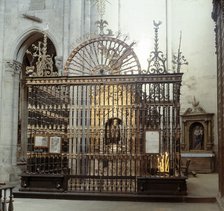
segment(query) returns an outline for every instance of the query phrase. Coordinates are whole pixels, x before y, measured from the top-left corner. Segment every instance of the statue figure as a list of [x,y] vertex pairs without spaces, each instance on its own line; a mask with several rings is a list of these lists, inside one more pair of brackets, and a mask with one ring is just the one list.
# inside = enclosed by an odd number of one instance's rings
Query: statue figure
[[121,140],[121,120],[117,118],[115,118],[108,120],[108,121],[106,125],[106,144],[119,144]]
[[58,76],[63,76],[63,57],[61,56],[56,56],[54,57],[55,61],[55,65],[58,71]]
[[115,143],[118,144],[120,140],[120,125],[117,119],[113,119],[110,129],[110,139],[111,143]]

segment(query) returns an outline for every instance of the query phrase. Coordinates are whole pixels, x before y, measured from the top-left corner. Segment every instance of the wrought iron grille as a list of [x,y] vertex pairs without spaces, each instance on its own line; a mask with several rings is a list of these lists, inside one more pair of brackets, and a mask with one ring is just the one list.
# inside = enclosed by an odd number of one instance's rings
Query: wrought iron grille
[[52,73],[50,78],[43,74],[36,78],[35,72],[31,72],[26,79],[26,84],[28,88],[28,148],[27,175],[65,175],[68,183],[66,187],[68,191],[89,192],[111,192],[128,193],[137,191],[137,181],[139,177],[150,176],[174,177],[180,175],[180,123],[179,125],[181,73],[169,74],[165,64],[166,59],[158,47],[158,28],[160,23],[154,22],[155,30],[155,48],[150,57],[147,71],[141,70],[139,62],[132,48],[133,44],[129,45],[117,38],[113,38],[103,33],[105,22],[100,21],[101,29],[100,35],[84,42],[73,50],[65,65],[65,72],[67,76],[57,77]]
[[[66,74],[70,76],[87,75],[112,75],[139,74],[141,70],[139,61],[137,57],[132,48],[135,43],[128,45],[123,41],[119,39],[107,36],[101,36],[94,38],[90,39],[84,42],[72,51],[66,63],[65,70]],[[128,38],[126,36],[125,40]]]
[[[162,75],[108,76],[56,78],[28,79],[27,84],[29,88],[29,151],[27,173],[42,174],[66,174],[68,178],[68,190],[73,191],[128,192],[136,192],[136,177],[153,175],[174,176],[179,176],[179,136],[179,96],[182,74],[168,74]],[[50,152],[49,146],[35,146],[35,139],[36,135],[49,137],[57,135],[62,138],[62,146],[59,153]],[[153,154],[146,152],[146,131],[160,131],[160,146],[159,153]]]

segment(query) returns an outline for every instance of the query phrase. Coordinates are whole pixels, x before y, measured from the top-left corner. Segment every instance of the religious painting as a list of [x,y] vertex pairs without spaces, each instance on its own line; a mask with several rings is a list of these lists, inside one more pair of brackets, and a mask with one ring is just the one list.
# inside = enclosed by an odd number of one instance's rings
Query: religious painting
[[46,136],[35,136],[34,141],[34,147],[43,148],[47,148],[48,146],[48,137]]
[[61,151],[61,137],[55,136],[54,137],[50,137],[49,149],[49,153],[60,153]]
[[190,150],[204,150],[204,128],[202,124],[197,122],[195,123],[193,123],[190,128]]

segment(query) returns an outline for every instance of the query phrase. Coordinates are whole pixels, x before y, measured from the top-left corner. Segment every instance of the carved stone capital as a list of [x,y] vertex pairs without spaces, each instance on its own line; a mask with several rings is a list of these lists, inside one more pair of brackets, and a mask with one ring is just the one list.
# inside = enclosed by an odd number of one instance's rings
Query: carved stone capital
[[19,62],[14,60],[5,60],[5,70],[13,73],[14,74],[20,74],[22,66],[23,65]]

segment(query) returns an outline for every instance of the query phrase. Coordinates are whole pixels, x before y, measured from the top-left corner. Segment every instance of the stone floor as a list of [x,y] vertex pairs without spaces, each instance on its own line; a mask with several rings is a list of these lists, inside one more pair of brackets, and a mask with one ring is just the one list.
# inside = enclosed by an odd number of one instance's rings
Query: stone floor
[[214,173],[215,174],[197,174],[196,178],[190,175],[187,181],[188,195],[194,197],[207,197],[205,196],[212,197],[216,197],[218,192],[218,174]]
[[172,211],[178,211],[182,210],[183,211],[187,210],[192,211],[197,211],[201,210],[206,211],[219,211],[218,205],[215,203],[163,203],[131,202],[124,202],[118,201],[120,202],[110,201],[88,201],[60,200],[28,199],[23,199],[17,198],[14,203],[14,211],[47,211],[51,210],[56,211]]
[[[14,205],[14,211],[47,211],[51,210],[56,211],[110,211],[125,211],[123,210],[132,211],[168,211],[172,210],[181,211],[179,210],[186,211],[184,210],[196,211],[200,210],[207,211],[216,211],[220,210],[217,203],[170,203],[140,202],[108,201],[96,201],[64,200],[41,199],[15,198]],[[187,182],[188,186],[188,196],[194,198],[202,197],[208,198],[212,198],[217,196],[218,190],[218,174],[198,174],[196,177],[190,176]]]

